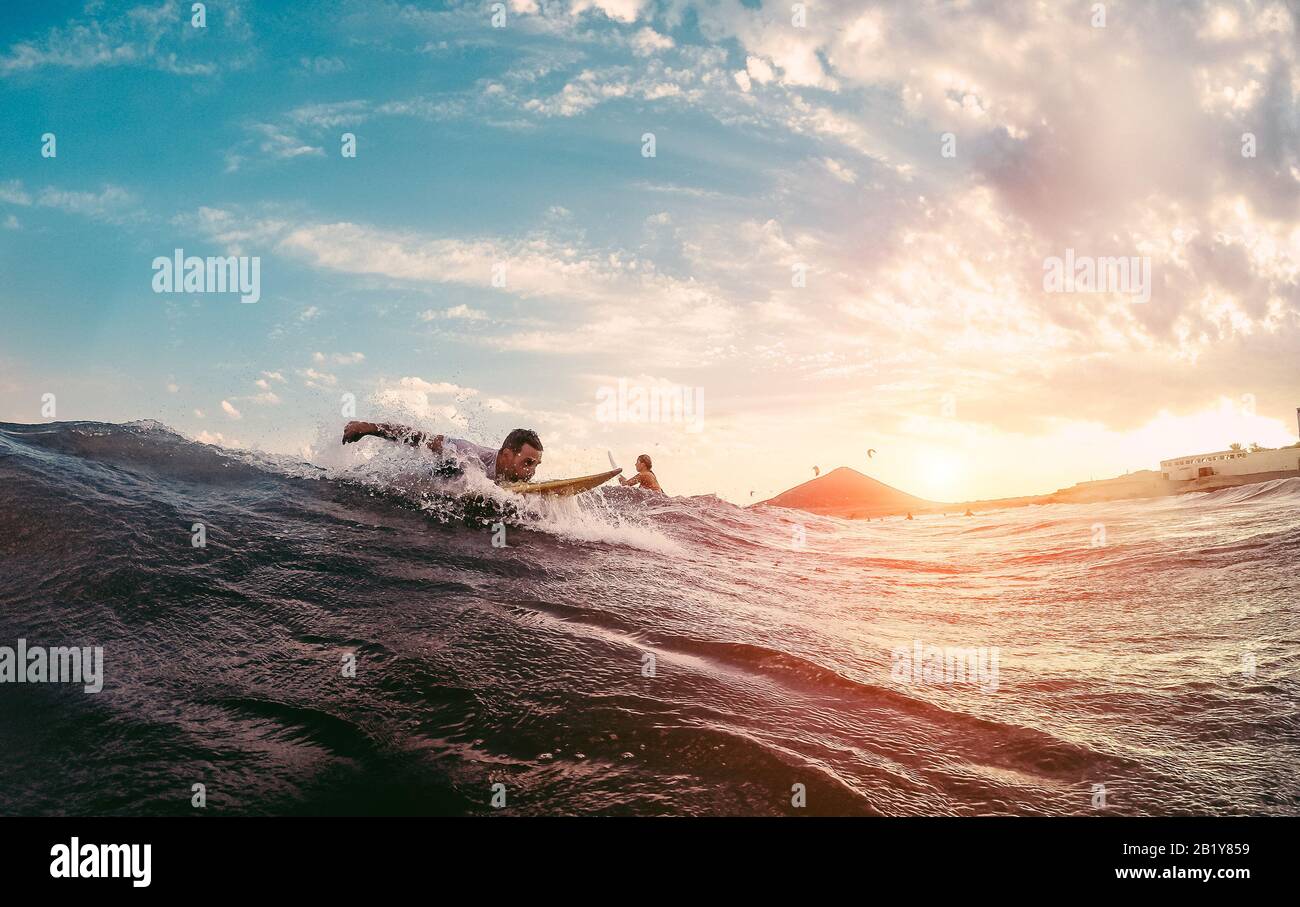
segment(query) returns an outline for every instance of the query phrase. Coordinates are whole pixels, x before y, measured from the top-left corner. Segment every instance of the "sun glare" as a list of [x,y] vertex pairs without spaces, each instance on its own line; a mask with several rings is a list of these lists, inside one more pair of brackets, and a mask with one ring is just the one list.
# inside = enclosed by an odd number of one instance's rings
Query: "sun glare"
[[958,456],[946,451],[930,449],[921,453],[916,462],[917,468],[916,473],[918,480],[914,494],[933,500],[958,500],[964,470],[962,461]]

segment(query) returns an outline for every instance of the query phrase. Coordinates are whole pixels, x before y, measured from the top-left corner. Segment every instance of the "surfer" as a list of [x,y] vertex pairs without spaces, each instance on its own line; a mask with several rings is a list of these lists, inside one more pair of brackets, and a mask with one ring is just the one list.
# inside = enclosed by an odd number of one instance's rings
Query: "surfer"
[[480,463],[487,477],[496,482],[530,481],[541,461],[543,446],[537,433],[532,429],[516,428],[508,434],[497,451],[463,439],[447,438],[441,434],[433,436],[399,424],[352,421],[345,426],[342,439],[343,444],[353,443],[370,436],[418,447],[426,447],[454,469],[455,464],[466,460]]
[[618,481],[624,486],[639,486],[649,491],[660,494],[664,493],[652,469],[652,462],[650,456],[642,453],[635,462],[637,474],[629,479],[625,479],[620,476]]

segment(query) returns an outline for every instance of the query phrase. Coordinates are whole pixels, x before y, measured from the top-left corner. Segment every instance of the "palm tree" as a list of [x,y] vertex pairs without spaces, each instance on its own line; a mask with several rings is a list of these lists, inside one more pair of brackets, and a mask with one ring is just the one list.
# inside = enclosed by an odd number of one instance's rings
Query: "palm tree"
[[1235,451],[1233,452],[1238,452],[1242,450],[1242,444],[1235,442],[1230,445],[1230,450]]

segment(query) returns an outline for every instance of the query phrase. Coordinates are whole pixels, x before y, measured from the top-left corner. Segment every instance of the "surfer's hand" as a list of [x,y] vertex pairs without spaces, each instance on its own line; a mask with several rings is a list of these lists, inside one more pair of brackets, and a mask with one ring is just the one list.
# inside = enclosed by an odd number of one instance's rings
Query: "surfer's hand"
[[378,429],[374,424],[358,421],[354,421],[348,423],[345,427],[341,443],[346,444],[355,442],[374,433]]

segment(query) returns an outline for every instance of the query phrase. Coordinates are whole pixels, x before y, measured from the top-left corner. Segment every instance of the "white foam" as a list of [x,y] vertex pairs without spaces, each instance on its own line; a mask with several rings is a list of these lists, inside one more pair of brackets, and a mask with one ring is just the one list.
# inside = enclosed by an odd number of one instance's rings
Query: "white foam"
[[[669,555],[682,553],[681,546],[654,526],[648,515],[632,510],[622,510],[611,507],[598,498],[589,503],[577,496],[567,497],[538,497],[530,503],[529,512],[537,521],[534,527],[565,539],[584,542],[617,544]],[[509,495],[517,501],[520,495]]]

